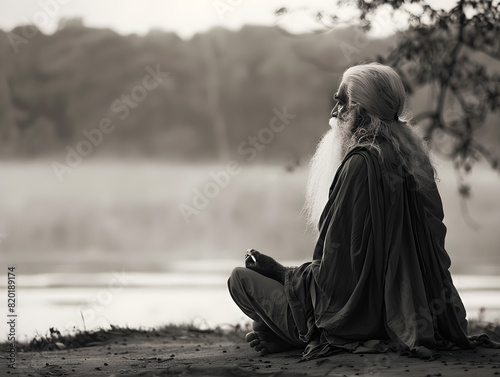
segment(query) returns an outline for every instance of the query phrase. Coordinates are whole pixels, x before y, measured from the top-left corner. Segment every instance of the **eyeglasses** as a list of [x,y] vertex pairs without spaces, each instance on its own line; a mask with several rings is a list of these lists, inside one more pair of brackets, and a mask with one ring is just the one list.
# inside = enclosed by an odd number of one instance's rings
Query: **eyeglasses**
[[345,104],[343,100],[340,97],[339,99],[338,93],[335,93],[333,97],[337,102],[331,111],[331,116],[337,118],[340,112],[341,111],[345,108]]

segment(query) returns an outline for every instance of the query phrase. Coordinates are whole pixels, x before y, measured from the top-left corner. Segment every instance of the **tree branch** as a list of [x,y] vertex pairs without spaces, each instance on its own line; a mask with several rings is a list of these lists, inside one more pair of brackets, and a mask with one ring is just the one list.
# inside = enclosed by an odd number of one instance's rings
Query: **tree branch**
[[[480,153],[489,163],[494,170],[498,169],[498,161],[497,157],[490,152],[486,147],[476,140],[471,138],[469,142],[469,146],[473,149]],[[441,122],[439,128],[443,131],[451,135],[456,137],[461,140],[464,139],[464,134],[457,130],[446,126],[443,124]]]
[[414,122],[418,123],[425,119],[429,118],[434,119],[438,117],[439,116],[439,112],[437,111],[426,111],[419,114],[413,118]]

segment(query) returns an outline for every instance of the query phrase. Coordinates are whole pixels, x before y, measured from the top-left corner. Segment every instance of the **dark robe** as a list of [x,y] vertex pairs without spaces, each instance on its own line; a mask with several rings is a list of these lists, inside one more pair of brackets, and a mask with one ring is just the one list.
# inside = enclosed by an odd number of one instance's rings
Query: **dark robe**
[[320,233],[311,261],[286,272],[285,290],[301,339],[309,343],[303,355],[305,359],[333,353],[341,349],[362,352],[394,350],[429,355],[435,349],[469,348],[473,346],[467,335],[466,312],[449,273],[450,259],[444,247],[446,228],[442,221],[444,216],[441,200],[436,185],[426,190],[415,190],[413,178],[406,173],[394,152],[382,142],[382,160],[375,149],[356,147],[349,152],[338,169],[330,189],[330,195],[319,222]]

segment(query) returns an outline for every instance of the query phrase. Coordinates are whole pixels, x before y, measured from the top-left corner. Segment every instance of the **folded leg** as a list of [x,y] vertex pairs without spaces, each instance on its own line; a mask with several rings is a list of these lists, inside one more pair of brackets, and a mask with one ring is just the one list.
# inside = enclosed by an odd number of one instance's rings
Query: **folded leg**
[[[285,295],[283,285],[275,280],[266,277],[256,272],[246,268],[238,267],[233,270],[228,282],[228,286],[231,296],[235,302],[245,314],[256,322],[254,325],[255,334],[247,337],[252,338],[248,341],[260,341],[271,340],[277,336],[281,340],[296,348],[303,348],[307,345],[299,339],[297,328],[293,319],[292,314]],[[270,329],[273,334],[268,334]]]

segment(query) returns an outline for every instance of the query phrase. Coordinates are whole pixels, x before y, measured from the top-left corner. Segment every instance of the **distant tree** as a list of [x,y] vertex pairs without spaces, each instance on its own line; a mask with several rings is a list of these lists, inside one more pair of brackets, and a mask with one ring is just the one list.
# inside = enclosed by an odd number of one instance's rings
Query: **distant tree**
[[46,118],[53,122],[56,134],[58,139],[67,142],[71,140],[74,132],[71,119],[68,116],[69,101],[68,96],[63,88],[48,90],[45,87],[54,83],[58,74],[48,73],[43,71],[36,67],[34,67],[30,70],[23,72],[24,76],[20,79],[19,77],[10,77],[8,81],[10,89],[11,99],[12,103],[17,109],[25,114],[24,119],[18,119],[16,123],[20,131],[23,132],[34,125],[39,118]]
[[58,30],[61,30],[66,28],[70,28],[81,29],[85,27],[84,21],[82,17],[70,17],[68,18],[64,17],[59,20],[58,25]]
[[14,112],[12,108],[12,104],[10,90],[7,81],[3,72],[0,72],[0,145],[0,156],[12,154],[17,144],[19,136],[18,129],[15,127]]
[[[414,119],[424,129],[426,138],[430,139],[436,147],[443,143],[436,142],[446,136],[446,150],[440,150],[453,160],[460,179],[459,190],[463,197],[469,197],[470,188],[463,180],[464,175],[471,170],[473,164],[483,158],[487,160],[493,169],[498,170],[498,157],[477,139],[477,133],[485,123],[487,116],[498,113],[500,109],[500,3],[489,0],[460,0],[449,12],[438,8],[437,1],[431,6],[426,0],[359,0],[355,2],[340,0],[335,3],[340,9],[335,15],[319,10],[314,13],[320,32],[329,30],[347,21],[338,15],[349,8],[357,13],[348,22],[356,19],[365,31],[369,31],[384,11],[390,14],[389,21],[407,20],[405,28],[399,32],[388,56],[374,56],[373,59],[392,66],[401,74],[410,95],[418,88],[427,86],[434,89],[437,100],[436,107],[415,115]],[[284,17],[294,9],[281,8],[276,11],[277,17]],[[494,127],[500,127],[497,118]]]

